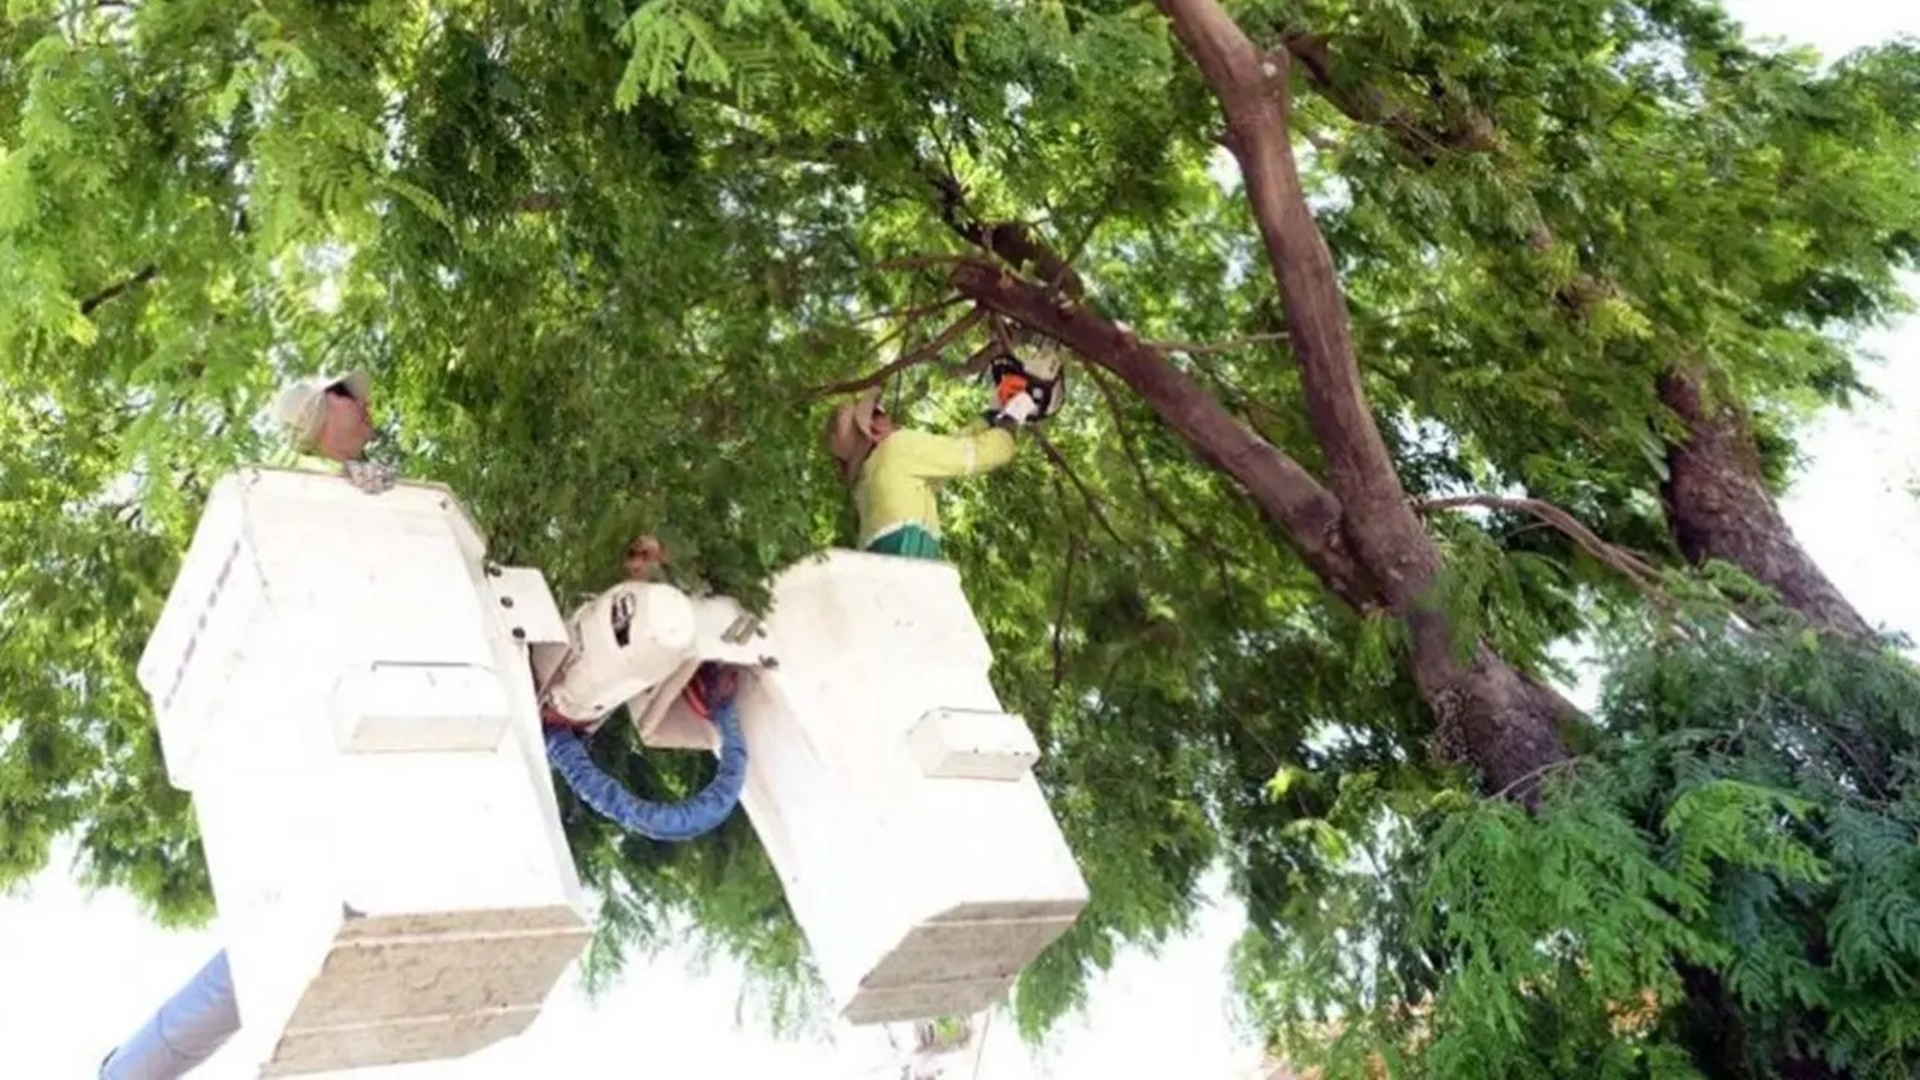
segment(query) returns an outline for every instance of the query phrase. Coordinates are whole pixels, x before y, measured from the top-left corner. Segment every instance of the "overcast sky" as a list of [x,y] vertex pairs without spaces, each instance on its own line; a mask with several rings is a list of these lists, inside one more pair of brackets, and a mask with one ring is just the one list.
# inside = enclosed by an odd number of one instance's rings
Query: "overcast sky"
[[[879,1079],[898,1058],[878,1031],[838,1028],[790,1041],[774,1040],[752,1017],[740,1020],[740,975],[728,967],[694,974],[685,955],[670,955],[636,968],[600,1002],[587,1002],[570,976],[529,1033],[463,1061],[355,1073],[352,1080],[518,1080],[546,1068],[602,1076],[658,1075],[663,1062],[698,1061],[711,1076],[779,1076],[785,1080]],[[219,946],[213,933],[166,933],[149,926],[118,893],[88,899],[66,880],[62,858],[22,894],[0,902],[0,1072],[33,1080],[91,1076],[101,1055],[135,1027]],[[1786,503],[1790,521],[1813,554],[1868,617],[1920,635],[1920,505],[1909,490],[1920,474],[1920,326],[1909,323],[1873,336],[1865,345],[1885,358],[1870,380],[1885,395],[1882,403],[1824,421],[1804,443],[1810,462]],[[1258,1053],[1232,1026],[1225,966],[1242,918],[1235,905],[1223,902],[1204,916],[1194,936],[1171,944],[1159,957],[1128,954],[1096,985],[1088,1014],[1066,1021],[1042,1051],[1021,1046],[1002,1016],[987,1037],[977,1080],[1173,1075],[1204,1078],[1248,1076]],[[1920,11],[1908,0],[1738,0],[1728,6],[1756,33],[1811,44],[1830,57],[1901,33],[1920,34]],[[195,1080],[238,1080],[245,1072],[216,1058]]]

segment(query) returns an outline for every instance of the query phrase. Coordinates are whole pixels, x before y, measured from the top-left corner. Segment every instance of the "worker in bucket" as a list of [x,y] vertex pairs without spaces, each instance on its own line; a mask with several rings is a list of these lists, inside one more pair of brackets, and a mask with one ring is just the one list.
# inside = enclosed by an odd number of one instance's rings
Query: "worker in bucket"
[[1051,353],[1030,365],[1009,353],[994,363],[988,374],[995,386],[998,407],[987,412],[986,424],[959,434],[942,434],[901,427],[883,408],[877,388],[834,410],[825,429],[825,442],[844,480],[851,485],[859,520],[858,548],[872,553],[935,560],[944,558],[936,491],[945,481],[997,469],[1011,462],[1017,449],[1014,435],[1024,424],[1050,416],[1061,402],[1058,361]]
[[304,470],[339,474],[362,490],[374,495],[392,488],[399,477],[394,467],[368,461],[364,453],[375,432],[369,410],[370,379],[366,372],[357,370],[337,375],[319,375],[301,379],[283,388],[275,406],[275,415],[297,455],[296,467]]
[[[223,950],[207,963],[131,1037],[108,1053],[99,1066],[99,1080],[170,1080],[192,1071],[214,1054],[241,1026],[228,956]],[[274,416],[292,444],[297,469],[341,475],[362,490],[375,494],[391,489],[397,480],[397,470],[365,460],[365,450],[375,431],[368,411],[370,379],[363,370],[304,378],[284,387],[274,406]]]

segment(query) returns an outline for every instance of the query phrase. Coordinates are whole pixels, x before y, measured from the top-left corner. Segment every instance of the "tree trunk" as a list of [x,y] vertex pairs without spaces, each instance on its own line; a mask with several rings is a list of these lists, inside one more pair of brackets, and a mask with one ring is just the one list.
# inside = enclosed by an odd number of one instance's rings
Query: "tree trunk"
[[[1415,676],[1446,737],[1455,731],[1493,785],[1498,775],[1531,778],[1566,754],[1547,720],[1569,704],[1515,672],[1482,645],[1470,666],[1453,662],[1448,625],[1420,602],[1439,561],[1422,533],[1416,541],[1391,512],[1371,518],[1362,505],[1385,510],[1376,482],[1385,473],[1366,444],[1380,439],[1357,391],[1357,366],[1346,333],[1346,315],[1325,247],[1298,190],[1286,127],[1288,65],[1282,56],[1261,56],[1214,0],[1158,0],[1227,112],[1229,146],[1238,159],[1286,306],[1288,332],[1300,359],[1316,432],[1329,456],[1331,491],[1344,506],[1357,557],[1413,631]],[[1689,438],[1668,448],[1667,518],[1688,558],[1728,560],[1768,586],[1822,630],[1858,639],[1871,633],[1867,624],[1800,547],[1763,482],[1753,440],[1736,408],[1709,409],[1691,373],[1676,371],[1661,381],[1661,398],[1683,419]],[[1682,964],[1689,1002],[1684,1023],[1698,1062],[1726,1080],[1742,1077],[1740,1016],[1715,972]],[[1324,39],[1295,33],[1282,41],[1335,106],[1361,123],[1375,123],[1410,142],[1444,143],[1378,90],[1334,87]],[[1480,116],[1454,148],[1488,151],[1499,143]],[[1783,1076],[1826,1078],[1844,1073],[1814,1061],[1779,1063]]]
[[[1872,629],[1808,556],[1784,520],[1761,475],[1751,434],[1737,405],[1712,403],[1704,392],[1701,373],[1676,367],[1659,380],[1661,400],[1680,417],[1689,434],[1666,449],[1670,478],[1662,489],[1671,528],[1684,555],[1695,564],[1716,558],[1736,566],[1777,593],[1782,602],[1824,632],[1855,639],[1870,638]],[[1303,69],[1308,81],[1327,101],[1353,121],[1382,128],[1431,164],[1433,150],[1442,147],[1455,152],[1496,152],[1502,144],[1485,114],[1470,106],[1460,106],[1465,120],[1454,130],[1424,124],[1401,101],[1375,85],[1340,85],[1326,38],[1295,29],[1281,34],[1284,45]],[[1583,310],[1589,301],[1571,289],[1558,298],[1572,310]],[[1535,242],[1543,248],[1553,245],[1552,231],[1542,226]]]
[[1439,753],[1476,764],[1490,789],[1530,797],[1541,773],[1567,757],[1557,726],[1569,707],[1557,694],[1525,678],[1483,645],[1462,650],[1447,616],[1432,606],[1442,561],[1407,497],[1363,392],[1343,294],[1332,259],[1300,185],[1289,132],[1290,55],[1284,50],[1263,55],[1215,0],[1158,0],[1178,36],[1220,102],[1227,124],[1227,144],[1241,166],[1253,212],[1285,310],[1289,339],[1300,367],[1311,425],[1326,460],[1328,485],[1342,508],[1345,533],[1363,569],[1376,582],[1385,605],[1405,622],[1411,634],[1414,679],[1435,715]]
[[[1837,589],[1798,542],[1764,481],[1756,448],[1742,412],[1732,403],[1716,400],[1703,385],[1704,375],[1676,367],[1662,376],[1659,388],[1662,400],[1686,424],[1686,438],[1668,446],[1669,479],[1661,486],[1669,523],[1685,556],[1695,564],[1715,559],[1735,565],[1775,593],[1781,602],[1818,631],[1849,642],[1870,643],[1875,631]],[[1886,792],[1894,771],[1891,748],[1862,731],[1838,725],[1831,732],[1858,770],[1858,779],[1866,790]]]
[[1669,523],[1684,555],[1695,564],[1715,559],[1732,564],[1774,591],[1782,602],[1824,632],[1858,640],[1870,639],[1874,631],[1801,547],[1763,480],[1753,439],[1738,406],[1713,400],[1697,372],[1674,368],[1660,378],[1660,399],[1682,420],[1688,434],[1667,447],[1668,478],[1661,487]]

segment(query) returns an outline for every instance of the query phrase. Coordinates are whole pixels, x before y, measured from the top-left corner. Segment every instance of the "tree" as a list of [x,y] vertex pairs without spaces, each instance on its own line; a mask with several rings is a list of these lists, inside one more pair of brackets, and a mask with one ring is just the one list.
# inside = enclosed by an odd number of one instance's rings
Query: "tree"
[[[77,832],[89,880],[131,887],[168,919],[207,914],[185,801],[167,791],[131,668],[210,478],[265,448],[249,419],[284,372],[356,362],[373,368],[396,417],[389,450],[470,498],[502,558],[541,564],[565,593],[605,583],[634,531],[661,526],[687,569],[751,601],[768,571],[845,533],[845,500],[816,449],[817,411],[851,383],[881,383],[924,422],[955,422],[967,409],[961,357],[1015,338],[1051,339],[1081,358],[1080,400],[1008,477],[954,495],[952,547],[996,650],[1004,696],[1040,729],[1045,783],[1095,894],[1085,918],[1023,981],[1018,1003],[1030,1033],[1063,1011],[1116,946],[1183,927],[1205,866],[1229,858],[1255,917],[1248,992],[1290,1039],[1335,1011],[1351,1020],[1340,1058],[1426,1049],[1410,1067],[1549,1071],[1569,1061],[1844,1071],[1911,1063],[1916,1029],[1896,973],[1862,958],[1914,952],[1898,861],[1868,865],[1910,827],[1911,684],[1792,543],[1771,503],[1798,415],[1853,386],[1844,333],[1895,308],[1894,271],[1914,257],[1916,54],[1894,46],[1821,74],[1803,57],[1754,51],[1712,6],[1682,2],[1395,6],[1375,3],[1090,5],[679,0],[578,6],[186,2],[125,8],[25,4],[0,37],[0,250],[8,676],[0,693],[0,806],[8,876],[33,872],[57,833]],[[791,991],[804,954],[744,822],[699,845],[654,846],[576,814],[568,825],[584,874],[606,901],[597,974],[685,919]],[[1547,685],[1552,641],[1598,629],[1619,643],[1622,682],[1600,718],[1581,717]],[[1730,579],[1687,566],[1730,561],[1842,643],[1782,651],[1794,625],[1739,589],[1741,629],[1721,630]],[[609,738],[595,752],[642,791],[681,791],[700,766]],[[1743,973],[1740,910],[1760,911],[1774,967]],[[1709,693],[1708,670],[1748,672],[1767,700]],[[1611,1018],[1644,992],[1647,1015],[1619,1029]],[[1530,1039],[1504,1022],[1553,1020]]]

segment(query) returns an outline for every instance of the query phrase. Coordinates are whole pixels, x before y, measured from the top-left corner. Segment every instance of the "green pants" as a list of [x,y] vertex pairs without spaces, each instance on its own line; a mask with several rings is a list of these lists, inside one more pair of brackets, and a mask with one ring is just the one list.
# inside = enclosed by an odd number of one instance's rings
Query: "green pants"
[[866,546],[865,551],[879,554],[939,561],[944,558],[940,539],[919,526],[907,525],[878,537]]

